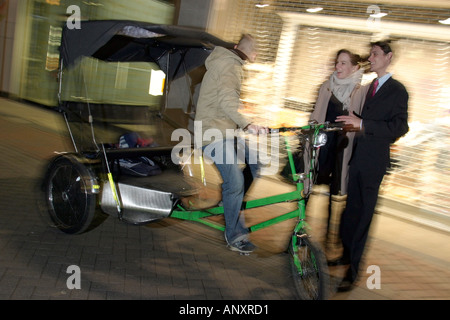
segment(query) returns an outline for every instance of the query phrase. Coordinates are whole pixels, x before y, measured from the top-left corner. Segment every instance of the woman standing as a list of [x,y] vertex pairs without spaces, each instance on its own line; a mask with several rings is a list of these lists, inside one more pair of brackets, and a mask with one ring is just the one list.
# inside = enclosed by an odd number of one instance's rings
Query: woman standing
[[[335,70],[328,80],[321,85],[315,107],[309,119],[314,120],[320,123],[327,121],[334,123],[337,117],[341,115],[347,115],[355,112],[359,115],[363,104],[365,96],[360,84],[363,72],[363,70],[360,66],[361,60],[360,56],[345,49],[342,49],[337,52],[335,63]],[[327,133],[327,144],[320,149],[318,161],[318,172],[316,185],[325,185],[329,186],[330,190],[328,202],[328,220],[331,216],[333,197],[345,196],[347,192],[348,170],[348,163],[351,156],[354,132],[336,131]],[[325,242],[330,230],[327,230],[320,238]],[[330,229],[330,221],[328,221],[327,228]],[[333,221],[339,221],[339,218]]]

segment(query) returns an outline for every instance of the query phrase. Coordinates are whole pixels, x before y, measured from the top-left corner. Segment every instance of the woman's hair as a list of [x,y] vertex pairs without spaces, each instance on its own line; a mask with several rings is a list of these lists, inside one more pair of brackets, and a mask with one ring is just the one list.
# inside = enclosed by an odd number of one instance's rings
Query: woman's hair
[[345,53],[349,55],[350,59],[350,61],[354,66],[359,65],[362,61],[360,55],[353,53],[349,50],[345,49],[341,49],[337,52],[336,57],[336,62],[340,54]]

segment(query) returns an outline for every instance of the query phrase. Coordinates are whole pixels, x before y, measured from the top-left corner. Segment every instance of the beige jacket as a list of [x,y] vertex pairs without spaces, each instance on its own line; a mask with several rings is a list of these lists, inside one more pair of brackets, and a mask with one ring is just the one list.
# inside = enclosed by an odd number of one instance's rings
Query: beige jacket
[[195,121],[202,121],[202,146],[212,142],[207,140],[203,141],[205,131],[209,129],[219,129],[225,139],[227,129],[245,128],[251,122],[245,117],[239,113],[241,86],[243,78],[243,65],[245,61],[232,51],[222,47],[216,47],[206,60],[205,64],[207,71],[204,76],[201,87],[196,112]]
[[[325,121],[329,101],[332,95],[328,79],[320,87],[314,110],[310,116],[310,120],[315,120],[321,124]],[[342,173],[341,177],[341,194],[345,195],[347,192],[349,162],[352,154],[352,149],[355,132],[346,132],[349,142],[344,152]],[[366,95],[368,90],[368,86],[363,86],[357,85],[351,95],[351,101],[349,109],[349,113],[355,112],[360,115],[364,104]]]

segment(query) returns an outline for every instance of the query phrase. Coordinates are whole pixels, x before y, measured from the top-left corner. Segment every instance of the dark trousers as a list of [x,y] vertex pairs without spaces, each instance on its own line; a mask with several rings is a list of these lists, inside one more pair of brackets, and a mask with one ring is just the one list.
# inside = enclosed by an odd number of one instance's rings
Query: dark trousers
[[351,165],[349,171],[349,179],[347,201],[346,209],[343,211],[340,227],[340,234],[344,248],[343,255],[344,259],[350,260],[350,268],[347,274],[347,278],[351,281],[355,281],[357,277],[360,264],[368,236],[371,223],[378,197],[379,188],[385,172],[377,172],[371,171],[357,165]]

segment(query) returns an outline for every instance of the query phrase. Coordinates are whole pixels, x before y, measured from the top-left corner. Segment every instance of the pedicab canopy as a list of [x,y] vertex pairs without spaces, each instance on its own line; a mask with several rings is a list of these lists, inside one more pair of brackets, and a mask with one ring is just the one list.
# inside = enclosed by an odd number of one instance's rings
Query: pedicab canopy
[[71,29],[66,26],[63,30],[62,39],[60,50],[63,65],[69,67],[82,57],[93,57],[101,60],[113,62],[154,62],[158,64],[161,70],[165,71],[169,81],[203,64],[211,49],[217,46],[232,48],[234,44],[222,40],[200,29],[171,25],[159,25],[141,22],[120,20],[104,20],[102,21],[87,21],[81,22],[81,29]]
[[[59,95],[60,109],[66,114],[70,131],[76,150],[88,150],[98,148],[97,143],[117,143],[120,135],[139,130],[140,134],[149,135],[161,146],[171,143],[164,125],[169,122],[173,128],[189,128],[194,111],[198,91],[205,71],[204,62],[215,46],[231,48],[235,45],[220,39],[200,29],[170,25],[159,25],[142,22],[122,20],[103,20],[101,21],[82,21],[80,29],[63,27],[60,51],[60,70],[68,70],[63,75],[61,71]],[[154,70],[165,72],[164,80],[157,83],[156,94],[150,91]],[[137,128],[131,128],[130,124],[141,125]],[[153,115],[158,111],[159,117]],[[159,119],[164,119],[163,125]]]

